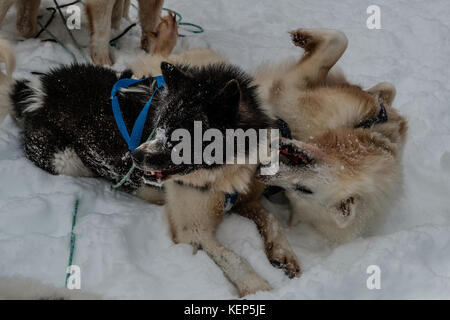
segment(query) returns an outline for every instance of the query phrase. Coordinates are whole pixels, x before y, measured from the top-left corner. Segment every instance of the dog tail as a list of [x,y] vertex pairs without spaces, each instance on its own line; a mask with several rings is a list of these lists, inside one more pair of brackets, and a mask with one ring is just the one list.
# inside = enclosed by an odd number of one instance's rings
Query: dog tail
[[0,38],[0,63],[5,63],[5,74],[0,68],[0,124],[6,116],[11,112],[11,105],[10,100],[8,97],[10,89],[12,82],[12,74],[15,68],[15,50],[12,44],[6,40]]

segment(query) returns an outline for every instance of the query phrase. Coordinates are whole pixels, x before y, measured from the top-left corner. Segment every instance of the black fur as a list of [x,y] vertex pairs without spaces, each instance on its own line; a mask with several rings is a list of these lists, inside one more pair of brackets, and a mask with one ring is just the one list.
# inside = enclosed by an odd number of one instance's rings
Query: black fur
[[[164,97],[165,103],[157,106],[158,117],[154,118],[153,128],[165,128],[167,138],[171,136],[173,131],[179,128],[185,128],[194,138],[194,121],[201,121],[203,131],[212,128],[220,130],[225,138],[226,129],[260,129],[274,127],[274,123],[266,115],[262,110],[257,96],[256,87],[251,85],[252,78],[236,67],[223,63],[201,68],[184,66],[174,66],[163,62],[161,67],[168,89],[168,95]],[[197,169],[209,169],[218,166],[214,164],[210,165],[205,163],[199,164],[185,165],[174,167],[171,161],[172,145],[159,145],[160,152],[142,155],[140,150],[134,154],[136,162],[142,167],[146,167],[152,170],[164,171],[169,169],[173,173],[188,173]],[[203,142],[204,149],[211,142]],[[194,155],[194,147],[192,143],[191,155]],[[246,145],[246,152],[250,147]],[[224,163],[227,159],[222,159]]]
[[[24,139],[26,156],[38,166],[51,173],[55,173],[52,163],[55,152],[69,148],[73,148],[84,164],[96,174],[112,182],[118,182],[128,171],[132,164],[126,144],[118,129],[112,112],[110,95],[112,86],[120,77],[131,77],[129,70],[118,76],[112,69],[90,65],[77,64],[69,66],[61,67],[41,76],[41,89],[44,94],[41,108],[31,112],[23,112],[28,106],[26,102],[37,93],[26,81],[17,81],[11,94],[16,114],[24,119]],[[203,129],[217,128],[223,131],[227,128],[268,128],[271,124],[269,118],[261,111],[256,94],[256,88],[251,86],[251,78],[235,67],[220,64],[206,68],[189,68],[185,66],[176,67],[163,63],[162,68],[164,77],[167,83],[167,89],[160,90],[154,97],[142,138],[143,143],[154,128],[163,127],[170,133],[177,128],[192,129],[194,120],[201,120],[205,125]],[[125,124],[130,131],[142,108],[150,97],[156,86],[155,81],[146,81],[138,85],[146,91],[119,94],[119,100]],[[143,171],[135,170],[123,187],[129,191],[134,190],[142,184]],[[186,173],[198,167],[183,168]],[[165,154],[170,151],[170,147],[165,146]]]

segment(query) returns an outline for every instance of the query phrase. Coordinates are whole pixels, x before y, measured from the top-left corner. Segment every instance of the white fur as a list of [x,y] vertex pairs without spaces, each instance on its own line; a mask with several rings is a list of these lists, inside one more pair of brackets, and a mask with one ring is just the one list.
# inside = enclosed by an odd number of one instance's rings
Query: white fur
[[92,171],[84,165],[79,157],[76,153],[72,148],[66,148],[65,150],[55,153],[53,161],[53,166],[56,173],[59,174],[77,177],[92,177],[93,175]]
[[28,104],[28,107],[24,109],[24,113],[28,113],[37,111],[38,110],[43,107],[43,101],[46,95],[45,94],[42,89],[42,85],[40,79],[38,78],[32,78],[32,79],[29,85],[30,87],[33,91],[33,95],[24,101],[24,103]]

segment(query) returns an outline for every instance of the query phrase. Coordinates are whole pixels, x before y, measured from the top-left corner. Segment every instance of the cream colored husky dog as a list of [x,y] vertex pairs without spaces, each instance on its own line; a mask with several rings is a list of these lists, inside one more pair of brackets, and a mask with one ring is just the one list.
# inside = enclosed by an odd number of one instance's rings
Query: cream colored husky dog
[[280,170],[277,175],[264,177],[265,183],[284,188],[292,208],[291,224],[302,222],[311,224],[331,239],[339,241],[347,241],[361,234],[368,227],[371,220],[386,212],[402,191],[402,151],[407,135],[407,121],[391,106],[395,96],[394,85],[384,82],[366,90],[348,83],[342,75],[328,72],[342,55],[347,47],[347,39],[343,33],[331,30],[315,30],[302,29],[291,32],[294,43],[306,50],[301,60],[272,68],[264,67],[257,73],[255,82],[259,85],[260,95],[266,103],[272,106],[277,117],[287,122],[291,130],[293,140],[283,140],[280,152]]

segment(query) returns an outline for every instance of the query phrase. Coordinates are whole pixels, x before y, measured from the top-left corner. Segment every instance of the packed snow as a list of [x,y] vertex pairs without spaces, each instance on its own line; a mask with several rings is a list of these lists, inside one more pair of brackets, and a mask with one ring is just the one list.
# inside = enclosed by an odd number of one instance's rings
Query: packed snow
[[[276,299],[331,299],[450,298],[450,84],[449,80],[450,48],[450,4],[448,0],[425,1],[421,0],[362,0],[309,0],[198,0],[194,1],[166,0],[165,7],[181,12],[184,21],[199,24],[205,29],[204,33],[194,34],[181,30],[187,37],[180,39],[175,52],[197,47],[209,47],[250,72],[266,61],[277,62],[290,57],[299,57],[302,51],[291,44],[287,31],[301,27],[324,27],[342,30],[349,37],[349,48],[338,64],[351,81],[369,87],[381,81],[390,81],[397,87],[397,97],[394,104],[409,121],[410,129],[404,156],[405,188],[403,196],[383,221],[364,237],[343,245],[331,244],[309,226],[303,225],[287,228],[288,238],[302,265],[303,276],[290,280],[281,271],[272,267],[264,254],[262,241],[253,223],[236,215],[227,215],[217,233],[223,244],[244,257],[275,288],[269,292],[261,292],[245,298]],[[237,299],[237,292],[210,258],[202,250],[194,255],[190,245],[176,245],[172,243],[162,207],[150,205],[128,194],[111,190],[109,183],[97,179],[53,176],[39,169],[23,156],[20,129],[9,116],[0,126],[0,277],[22,276],[63,288],[68,257],[74,198],[81,200],[75,232],[77,239],[73,263],[81,267],[82,289],[105,298],[136,299]],[[16,78],[32,78],[31,71],[44,72],[57,65],[72,62],[72,58],[58,44],[34,39],[21,41],[15,29],[15,9],[9,12],[1,26],[0,37],[10,39],[16,44],[17,60]],[[138,26],[125,36],[113,50],[116,62],[113,69],[124,70],[140,52],[139,46],[140,30]],[[381,29],[368,29],[366,8],[374,3],[381,8]],[[366,284],[368,278],[367,267],[377,264],[381,271],[381,288],[369,290]],[[73,51],[77,52],[60,21],[57,17],[49,29]],[[286,224],[289,208],[265,200],[264,204]],[[73,31],[75,36],[85,48],[89,42],[86,19],[82,16],[82,29]],[[50,13],[44,9],[53,2],[46,0],[40,10],[45,22]],[[131,20],[136,20],[137,12],[131,7]],[[123,19],[121,30],[131,23]]]

